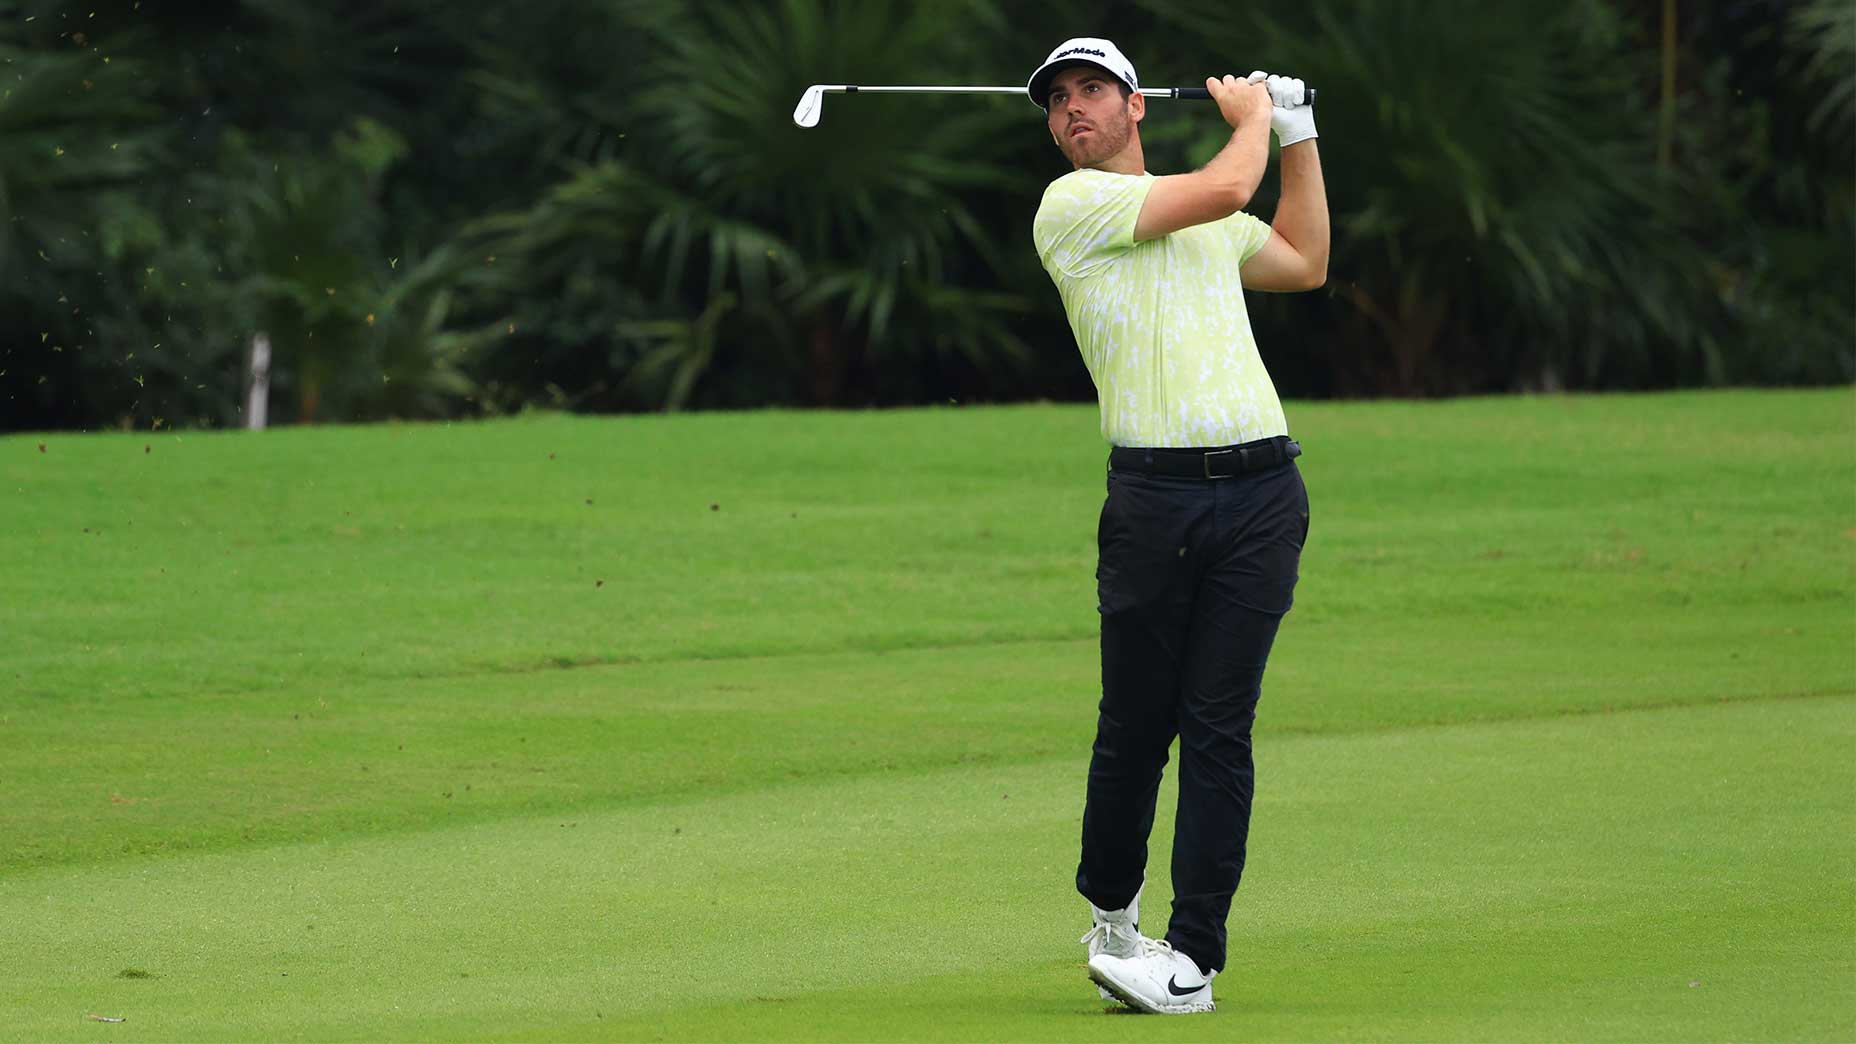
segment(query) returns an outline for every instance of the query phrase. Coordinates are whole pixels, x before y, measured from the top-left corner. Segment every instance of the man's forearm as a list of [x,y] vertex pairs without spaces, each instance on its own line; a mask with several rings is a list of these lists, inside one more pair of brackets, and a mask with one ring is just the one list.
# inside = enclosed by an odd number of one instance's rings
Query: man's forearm
[[1201,170],[1229,187],[1237,201],[1232,210],[1241,209],[1253,198],[1267,167],[1270,126],[1266,115],[1263,119],[1245,119],[1233,132],[1228,142],[1212,160]]
[[1280,150],[1281,194],[1271,228],[1309,264],[1312,271],[1325,281],[1330,245],[1329,216],[1316,140],[1311,138]]

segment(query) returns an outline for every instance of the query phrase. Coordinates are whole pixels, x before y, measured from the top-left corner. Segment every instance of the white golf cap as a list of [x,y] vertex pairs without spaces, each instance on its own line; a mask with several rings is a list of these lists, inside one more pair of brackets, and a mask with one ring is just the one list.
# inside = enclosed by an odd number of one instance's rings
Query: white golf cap
[[1072,38],[1057,46],[1028,80],[1027,91],[1032,101],[1041,108],[1047,108],[1049,96],[1049,84],[1057,67],[1080,61],[1100,67],[1124,83],[1132,91],[1139,91],[1138,77],[1133,65],[1111,41],[1099,38]]

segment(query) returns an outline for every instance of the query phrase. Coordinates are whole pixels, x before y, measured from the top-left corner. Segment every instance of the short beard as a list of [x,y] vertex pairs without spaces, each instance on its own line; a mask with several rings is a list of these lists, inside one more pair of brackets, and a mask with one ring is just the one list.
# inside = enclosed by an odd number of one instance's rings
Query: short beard
[[1095,128],[1094,140],[1088,143],[1087,149],[1067,138],[1063,142],[1062,150],[1070,161],[1079,168],[1088,167],[1102,162],[1120,153],[1127,145],[1132,135],[1132,121],[1129,109],[1124,105],[1124,110],[1106,125],[1098,124]]

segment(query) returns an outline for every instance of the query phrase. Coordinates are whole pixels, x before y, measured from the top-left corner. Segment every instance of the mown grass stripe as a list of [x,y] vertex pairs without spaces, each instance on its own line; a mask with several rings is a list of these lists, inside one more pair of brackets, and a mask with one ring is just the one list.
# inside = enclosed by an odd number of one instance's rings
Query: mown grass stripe
[[[579,1039],[1118,1039],[1132,1030],[1101,1016],[1076,960],[1082,906],[1069,890],[1081,757],[1060,773],[1049,764],[948,767],[658,803],[629,810],[458,826],[411,834],[32,873],[0,882],[0,904],[22,972],[5,990],[14,1025],[33,1039],[73,1039],[81,1009],[125,1012],[136,1035],[161,1039],[558,1038]],[[1848,824],[1856,700],[1723,705],[1353,736],[1284,738],[1265,748],[1252,868],[1233,920],[1234,960],[1220,987],[1226,1014],[1192,1026],[1141,1026],[1137,1032],[1207,1039],[1564,1039],[1830,1039],[1856,1015],[1847,869],[1856,852]],[[1149,919],[1165,915],[1165,876],[1149,879]]]

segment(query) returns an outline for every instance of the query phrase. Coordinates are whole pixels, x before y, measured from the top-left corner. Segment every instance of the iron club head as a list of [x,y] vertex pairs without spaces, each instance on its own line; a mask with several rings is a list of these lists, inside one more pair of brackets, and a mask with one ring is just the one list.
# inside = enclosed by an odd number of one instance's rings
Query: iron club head
[[807,88],[795,109],[793,115],[794,123],[803,128],[813,128],[818,124],[826,85],[816,84]]

